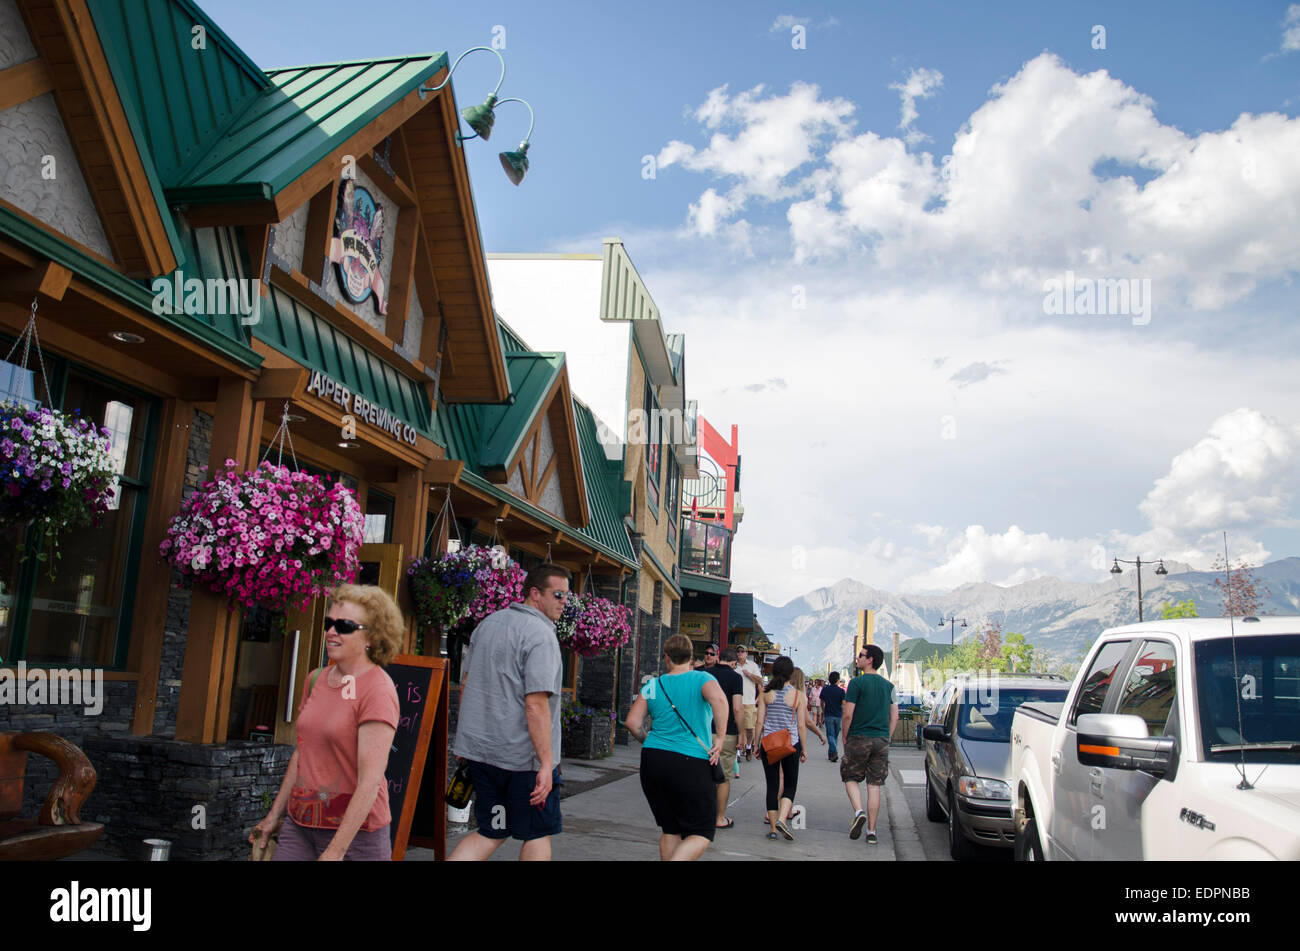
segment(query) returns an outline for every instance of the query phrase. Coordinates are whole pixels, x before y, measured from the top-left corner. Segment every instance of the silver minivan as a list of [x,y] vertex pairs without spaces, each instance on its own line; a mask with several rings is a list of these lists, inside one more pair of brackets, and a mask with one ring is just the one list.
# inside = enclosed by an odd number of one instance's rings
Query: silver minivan
[[943,686],[923,733],[925,744],[925,792],[927,819],[948,824],[949,850],[955,861],[976,858],[975,844],[1010,848],[1015,844],[1009,778],[1011,751],[1011,725],[1016,707],[1031,701],[1064,702],[1071,684],[1057,675],[1017,675],[954,678]]

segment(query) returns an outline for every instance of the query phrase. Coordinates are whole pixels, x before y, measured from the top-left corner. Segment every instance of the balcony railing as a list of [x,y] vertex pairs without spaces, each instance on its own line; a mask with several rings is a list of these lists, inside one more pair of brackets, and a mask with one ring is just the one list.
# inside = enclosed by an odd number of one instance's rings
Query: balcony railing
[[730,578],[730,552],[732,532],[723,525],[682,517],[682,540],[680,564],[683,571],[720,578]]

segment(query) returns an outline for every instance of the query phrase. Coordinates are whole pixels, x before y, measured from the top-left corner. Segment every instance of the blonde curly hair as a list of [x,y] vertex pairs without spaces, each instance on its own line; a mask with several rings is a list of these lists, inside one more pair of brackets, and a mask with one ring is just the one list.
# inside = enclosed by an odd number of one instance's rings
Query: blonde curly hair
[[376,664],[383,667],[400,653],[405,637],[405,621],[400,610],[388,592],[378,586],[343,584],[331,591],[330,604],[346,602],[359,606],[366,613],[366,640],[369,658]]

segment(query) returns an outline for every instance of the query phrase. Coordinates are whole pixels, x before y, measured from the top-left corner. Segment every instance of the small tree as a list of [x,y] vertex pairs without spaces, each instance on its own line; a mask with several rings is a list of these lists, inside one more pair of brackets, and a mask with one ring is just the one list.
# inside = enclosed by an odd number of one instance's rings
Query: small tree
[[976,665],[977,669],[1002,671],[1006,670],[1007,661],[1004,655],[1001,625],[991,620],[985,622],[974,639],[976,646]]
[[1002,669],[1009,673],[1027,673],[1034,670],[1035,658],[1035,649],[1022,634],[1012,632],[1006,634],[1001,650],[1002,658],[1004,665]]
[[1195,603],[1191,598],[1180,602],[1162,603],[1160,607],[1161,619],[1195,618],[1199,617]]
[[1265,586],[1254,578],[1254,566],[1241,560],[1235,570],[1229,568],[1224,558],[1218,557],[1212,569],[1217,573],[1226,573],[1228,578],[1216,577],[1212,583],[1222,599],[1222,616],[1239,617],[1257,615],[1270,592]]

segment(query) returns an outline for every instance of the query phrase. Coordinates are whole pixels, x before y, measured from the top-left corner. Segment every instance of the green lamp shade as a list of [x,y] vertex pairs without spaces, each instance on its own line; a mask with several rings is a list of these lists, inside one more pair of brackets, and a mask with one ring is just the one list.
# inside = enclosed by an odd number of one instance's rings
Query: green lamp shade
[[507,151],[499,154],[500,161],[507,176],[514,185],[519,186],[529,168],[529,161],[527,157],[528,143],[522,143],[518,151]]
[[462,117],[475,133],[485,141],[489,140],[495,119],[493,108],[497,101],[496,95],[490,95],[482,104],[468,107],[462,111]]

